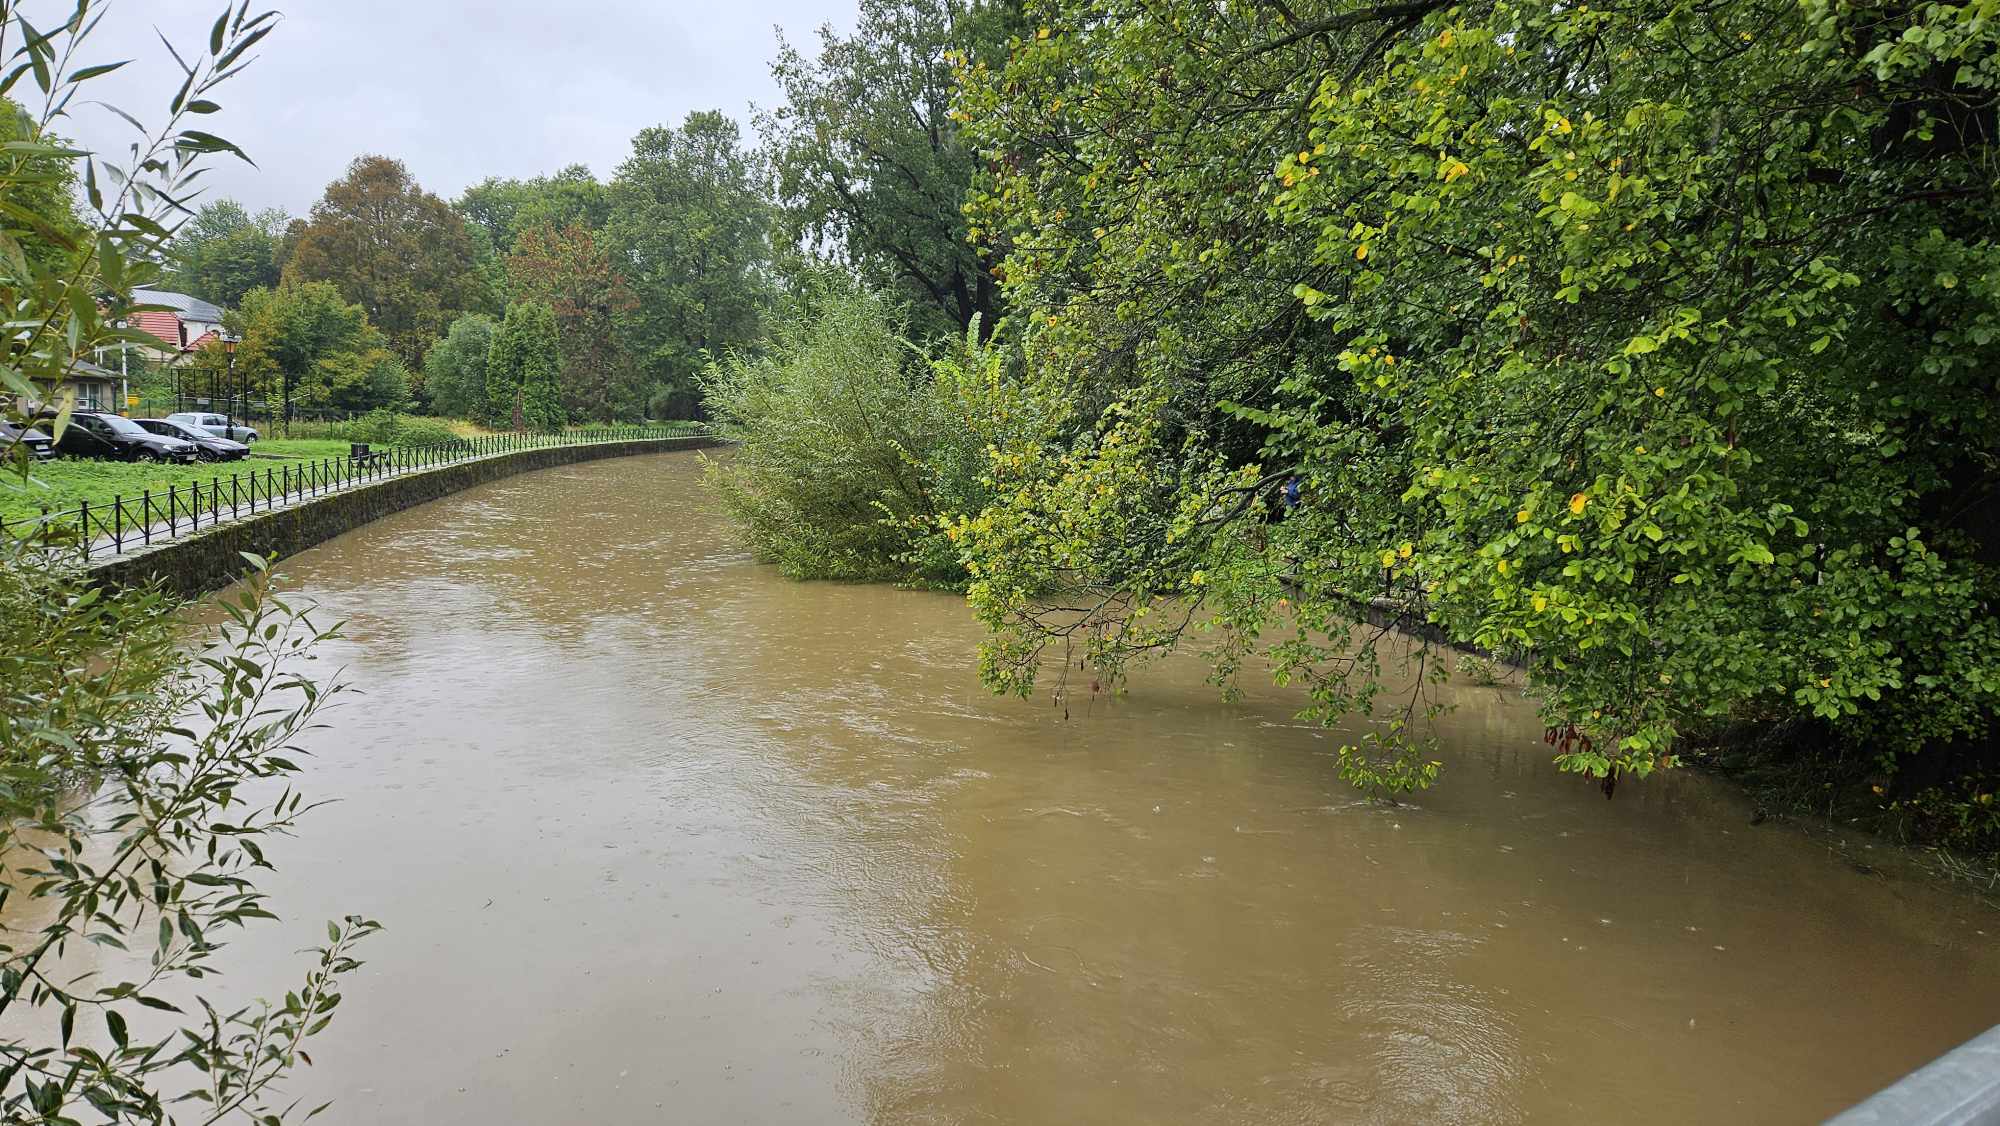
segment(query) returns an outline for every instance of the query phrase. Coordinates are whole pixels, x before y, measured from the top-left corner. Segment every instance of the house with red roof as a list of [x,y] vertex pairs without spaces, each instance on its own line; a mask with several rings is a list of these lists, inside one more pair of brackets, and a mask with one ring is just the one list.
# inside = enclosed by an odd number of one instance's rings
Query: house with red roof
[[160,339],[164,347],[157,349],[140,349],[148,359],[167,364],[177,363],[211,338],[220,337],[223,311],[213,303],[185,294],[155,290],[135,290],[132,296],[136,304],[163,307],[134,314],[128,321],[128,326],[143,330]]
[[168,367],[181,363],[209,340],[221,338],[223,310],[215,304],[187,294],[142,288],[132,292],[134,304],[152,307],[130,315],[122,324],[148,333],[160,342],[158,346],[141,345],[99,349],[96,364],[80,362],[63,386],[87,409],[121,409],[129,400],[129,380],[134,373],[131,359],[135,354],[146,363]]

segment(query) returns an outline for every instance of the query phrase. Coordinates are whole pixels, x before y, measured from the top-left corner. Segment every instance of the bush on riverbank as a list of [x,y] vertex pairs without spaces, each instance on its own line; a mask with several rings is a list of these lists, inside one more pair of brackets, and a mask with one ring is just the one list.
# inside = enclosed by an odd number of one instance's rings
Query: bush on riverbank
[[455,440],[460,436],[450,420],[378,410],[348,424],[348,440],[384,446],[422,446],[439,444]]
[[457,419],[415,415],[385,410],[376,410],[349,421],[329,423],[294,424],[293,432],[300,435],[346,442],[364,442],[386,446],[430,445],[489,432],[476,424]]
[[[1802,806],[1989,853],[2000,847],[2000,567],[2000,409],[2000,209],[1991,164],[2000,39],[1970,4],[1937,3],[1855,20],[1836,7],[1722,3],[1695,18],[1561,5],[1418,5],[1315,17],[1172,0],[1132,20],[1089,0],[1045,0],[1003,55],[959,34],[952,113],[977,156],[951,199],[1001,290],[1027,396],[996,401],[1067,423],[996,448],[974,498],[904,503],[854,452],[904,448],[866,427],[926,410],[930,389],[892,361],[893,331],[870,332],[784,400],[856,415],[851,432],[822,434],[803,416],[783,458],[754,453],[735,504],[764,552],[796,573],[897,577],[913,550],[977,568],[970,601],[991,632],[981,669],[990,686],[1027,693],[1062,654],[1114,684],[1127,666],[1193,641],[1227,682],[1261,652],[1279,679],[1307,687],[1319,722],[1374,720],[1380,737],[1358,778],[1418,761],[1431,703],[1421,690],[1390,695],[1376,632],[1352,627],[1354,606],[1444,641],[1522,655],[1556,765],[1610,792],[1720,744],[1780,778]],[[901,536],[893,517],[966,513],[956,540]],[[838,133],[842,117],[802,104],[822,133]]]
[[729,459],[710,464],[710,480],[758,554],[794,578],[889,581],[944,588],[963,587],[967,573],[945,523],[983,508],[991,499],[986,476],[988,446],[1001,441],[1020,415],[1006,407],[1011,394],[998,350],[979,343],[976,327],[963,338],[922,347],[905,339],[906,311],[885,294],[842,281],[820,278],[776,324],[766,351],[754,356],[733,354],[704,375],[704,400],[718,434],[740,444]]

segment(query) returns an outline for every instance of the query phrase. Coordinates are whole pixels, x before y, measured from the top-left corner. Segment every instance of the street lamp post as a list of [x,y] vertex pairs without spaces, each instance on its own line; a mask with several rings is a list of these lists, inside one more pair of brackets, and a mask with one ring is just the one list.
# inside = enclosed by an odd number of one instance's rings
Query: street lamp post
[[233,335],[223,334],[221,340],[226,356],[226,366],[225,385],[231,397],[225,404],[225,418],[226,434],[230,440],[235,440],[233,414],[236,398],[240,393],[240,388],[236,383],[234,375],[234,363],[237,341]]

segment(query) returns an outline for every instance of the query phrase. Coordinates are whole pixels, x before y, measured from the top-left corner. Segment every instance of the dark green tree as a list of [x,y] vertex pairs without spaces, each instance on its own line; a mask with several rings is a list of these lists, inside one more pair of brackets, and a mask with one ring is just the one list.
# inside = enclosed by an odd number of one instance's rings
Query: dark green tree
[[983,233],[976,248],[963,208],[978,164],[951,110],[954,60],[964,57],[1000,61],[1011,30],[1019,23],[1016,4],[951,0],[864,0],[852,34],[821,28],[817,59],[782,41],[772,72],[785,92],[787,103],[757,119],[775,171],[779,245],[845,263],[870,283],[907,293],[918,318],[913,328],[919,334],[961,334],[976,319],[989,334],[997,321],[998,292]]
[[670,417],[691,417],[698,399],[697,372],[728,349],[752,346],[760,331],[760,315],[771,297],[769,230],[770,208],[755,160],[743,147],[736,122],[717,112],[691,113],[679,129],[660,126],[642,130],[612,184],[612,211],[603,234],[612,261],[624,276],[638,304],[620,317],[620,332],[648,384],[665,395]]
[[453,205],[470,223],[485,231],[496,254],[504,255],[513,252],[520,234],[546,226],[560,230],[574,224],[592,232],[601,229],[610,215],[610,188],[597,180],[585,165],[569,165],[553,174],[522,180],[491,177],[467,188]]
[[491,425],[542,430],[557,430],[565,423],[559,388],[561,354],[555,315],[547,303],[528,301],[511,304],[493,337],[486,366],[487,420]]
[[449,417],[487,418],[486,368],[497,324],[485,314],[467,314],[452,322],[445,336],[432,346],[425,358],[424,382],[433,412]]
[[250,289],[276,287],[281,276],[284,232],[291,219],[281,210],[270,209],[251,215],[239,203],[224,198],[204,206],[176,232],[172,245],[173,283],[186,292],[226,308],[235,307]]

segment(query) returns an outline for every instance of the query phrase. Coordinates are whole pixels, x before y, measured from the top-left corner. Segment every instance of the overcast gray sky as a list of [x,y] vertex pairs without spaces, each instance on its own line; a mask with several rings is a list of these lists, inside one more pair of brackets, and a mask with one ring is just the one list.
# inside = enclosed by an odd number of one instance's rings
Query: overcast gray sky
[[[258,62],[219,93],[225,111],[210,120],[214,131],[245,147],[259,167],[218,160],[208,194],[233,196],[252,208],[276,206],[301,215],[356,154],[375,152],[404,160],[423,187],[447,198],[488,175],[524,177],[583,162],[604,179],[628,151],[631,136],[646,125],[677,122],[689,111],[716,107],[737,118],[750,135],[749,103],[767,107],[779,100],[767,66],[776,49],[775,24],[803,47],[822,23],[849,29],[855,19],[855,0],[574,0],[544,3],[522,0],[272,0],[286,17],[260,47]],[[136,60],[122,71],[89,84],[92,91],[152,124],[159,120],[181,74],[152,30],[200,50],[223,0],[114,0],[88,51],[89,61]],[[93,107],[79,107],[67,130],[91,147],[128,144],[130,128]],[[44,12],[69,4],[43,2]]]

